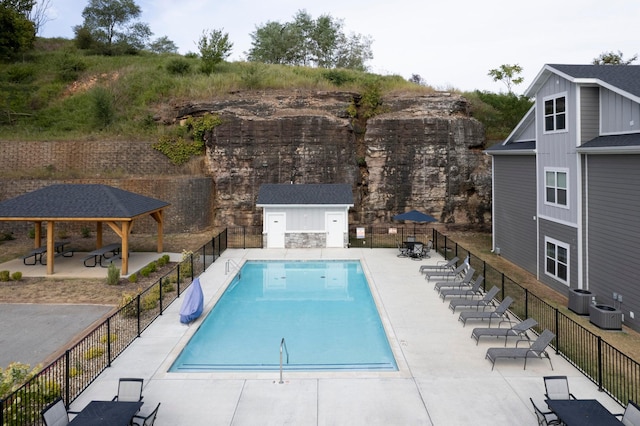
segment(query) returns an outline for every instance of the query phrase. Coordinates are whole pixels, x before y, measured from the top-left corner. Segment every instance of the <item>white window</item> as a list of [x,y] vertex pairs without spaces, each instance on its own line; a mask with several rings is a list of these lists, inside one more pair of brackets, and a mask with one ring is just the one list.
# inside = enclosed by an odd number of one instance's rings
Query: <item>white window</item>
[[544,99],[544,129],[545,133],[566,131],[566,95]]
[[568,207],[568,174],[566,169],[545,169],[545,203],[548,204],[564,207]]
[[546,252],[545,257],[545,270],[546,274],[568,285],[569,283],[569,245],[550,238],[545,238],[545,248]]

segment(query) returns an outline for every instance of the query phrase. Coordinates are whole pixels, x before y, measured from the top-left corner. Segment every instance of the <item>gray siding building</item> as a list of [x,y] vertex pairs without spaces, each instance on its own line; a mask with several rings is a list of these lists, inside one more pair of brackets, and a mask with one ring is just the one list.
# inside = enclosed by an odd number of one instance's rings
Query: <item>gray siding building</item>
[[566,294],[572,289],[586,289],[594,293],[598,303],[614,306],[623,312],[624,324],[640,331],[640,283],[637,279],[636,258],[640,252],[640,66],[626,65],[545,65],[525,94],[535,100],[534,105],[504,142],[486,150],[493,159],[493,248],[510,261],[535,274],[540,281]]

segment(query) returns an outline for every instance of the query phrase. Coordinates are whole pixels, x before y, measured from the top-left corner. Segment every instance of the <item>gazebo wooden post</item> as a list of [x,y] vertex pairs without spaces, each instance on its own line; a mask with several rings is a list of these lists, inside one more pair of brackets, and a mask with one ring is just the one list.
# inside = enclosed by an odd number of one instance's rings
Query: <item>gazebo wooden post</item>
[[103,246],[102,239],[102,222],[96,222],[96,249],[98,249],[102,247]]
[[39,248],[41,247],[42,229],[42,224],[39,220],[38,222],[34,222],[34,231],[35,229],[34,238],[35,239],[34,244],[35,248]]
[[163,210],[161,210],[157,212],[156,222],[157,220],[157,252],[162,254],[163,250]]
[[129,244],[128,240],[130,231],[130,226],[131,222],[123,221],[122,224],[122,236],[121,234],[122,248],[121,256],[122,264],[122,269],[121,273],[124,275],[128,275],[128,264]]
[[54,227],[55,223],[52,221],[47,221],[47,250],[46,254],[47,262],[47,274],[50,275],[54,273],[54,258],[55,254],[54,241]]

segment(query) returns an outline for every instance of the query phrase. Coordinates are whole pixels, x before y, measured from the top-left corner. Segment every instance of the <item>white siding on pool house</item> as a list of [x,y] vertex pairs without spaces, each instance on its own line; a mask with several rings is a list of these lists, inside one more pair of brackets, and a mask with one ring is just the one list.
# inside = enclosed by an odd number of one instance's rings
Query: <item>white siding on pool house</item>
[[266,184],[261,186],[258,198],[257,207],[263,207],[263,243],[266,248],[317,248],[346,247],[348,243],[348,209],[353,206],[353,198],[351,186],[344,184]]

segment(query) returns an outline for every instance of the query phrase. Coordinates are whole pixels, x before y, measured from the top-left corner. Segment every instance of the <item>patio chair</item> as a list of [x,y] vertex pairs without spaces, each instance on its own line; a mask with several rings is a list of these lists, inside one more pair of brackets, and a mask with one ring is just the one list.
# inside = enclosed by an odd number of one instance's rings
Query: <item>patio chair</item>
[[472,332],[471,337],[475,339],[477,345],[479,341],[479,338],[485,336],[498,338],[503,336],[505,339],[505,348],[507,343],[508,337],[521,337],[527,339],[529,339],[527,331],[538,324],[536,320],[532,318],[529,318],[509,328],[475,328]]
[[493,319],[504,320],[509,318],[507,313],[508,309],[513,302],[513,300],[509,295],[492,311],[464,311],[460,313],[459,320],[463,322],[463,326],[465,326],[467,320],[471,319],[476,320],[482,320],[489,319],[489,327]]
[[480,307],[485,308],[494,304],[494,299],[499,292],[499,287],[493,286],[484,296],[482,299],[459,298],[451,299],[449,307],[454,314],[457,308],[475,308],[475,310],[480,310]]
[[530,347],[526,348],[519,348],[519,347],[509,348],[504,347],[500,348],[488,348],[485,358],[490,360],[492,363],[492,370],[494,369],[495,363],[498,358],[524,359],[524,368],[526,371],[527,358],[534,358],[539,359],[544,358],[548,358],[552,371],[553,367],[551,361],[546,349],[555,336],[550,330],[545,329],[536,340],[532,342]]
[[412,250],[408,252],[409,257],[413,260],[421,260],[427,257],[424,245],[419,243],[415,243]]
[[616,417],[621,417],[621,423],[625,425],[632,426],[640,425],[640,407],[636,404],[633,401],[629,400],[624,412],[625,413],[619,414],[615,414]]
[[408,249],[405,245],[398,241],[397,240],[397,245],[399,252],[400,253],[396,256],[399,257],[408,257]]
[[462,280],[444,281],[440,281],[435,283],[434,288],[435,290],[440,291],[445,288],[452,287],[469,287],[473,285],[473,276],[475,272],[474,268],[469,267],[466,272]]
[[421,265],[419,269],[419,273],[424,273],[428,271],[451,270],[455,269],[456,266],[459,259],[457,256],[447,261],[439,261],[434,265]]
[[449,270],[427,271],[424,273],[426,278],[429,282],[431,278],[439,277],[447,280],[451,279],[455,279],[456,277],[461,276],[465,273],[469,265],[464,263],[459,266],[453,270]]
[[536,415],[539,426],[550,425],[561,425],[562,423],[552,411],[544,412],[536,405],[532,398],[529,398],[534,408],[534,411]]
[[41,411],[41,415],[45,425],[48,426],[65,426],[69,424],[69,416],[66,407],[62,398],[58,396],[58,398],[48,405]]
[[546,393],[545,394],[546,399],[562,399],[560,400],[576,399],[574,395],[569,391],[569,387],[568,380],[567,376],[546,376],[542,378],[544,379]]
[[134,415],[130,425],[139,426],[152,426],[154,423],[161,403],[158,403],[154,410],[150,413],[146,415],[138,414]]
[[482,288],[481,288],[484,278],[481,274],[475,280],[470,288],[456,288],[444,289],[440,292],[440,296],[444,302],[447,297],[454,296],[460,296],[466,298],[472,298],[476,296],[482,296]]
[[118,394],[112,399],[113,401],[130,402],[137,402],[143,399],[142,393],[143,383],[143,378],[120,378],[118,385]]

